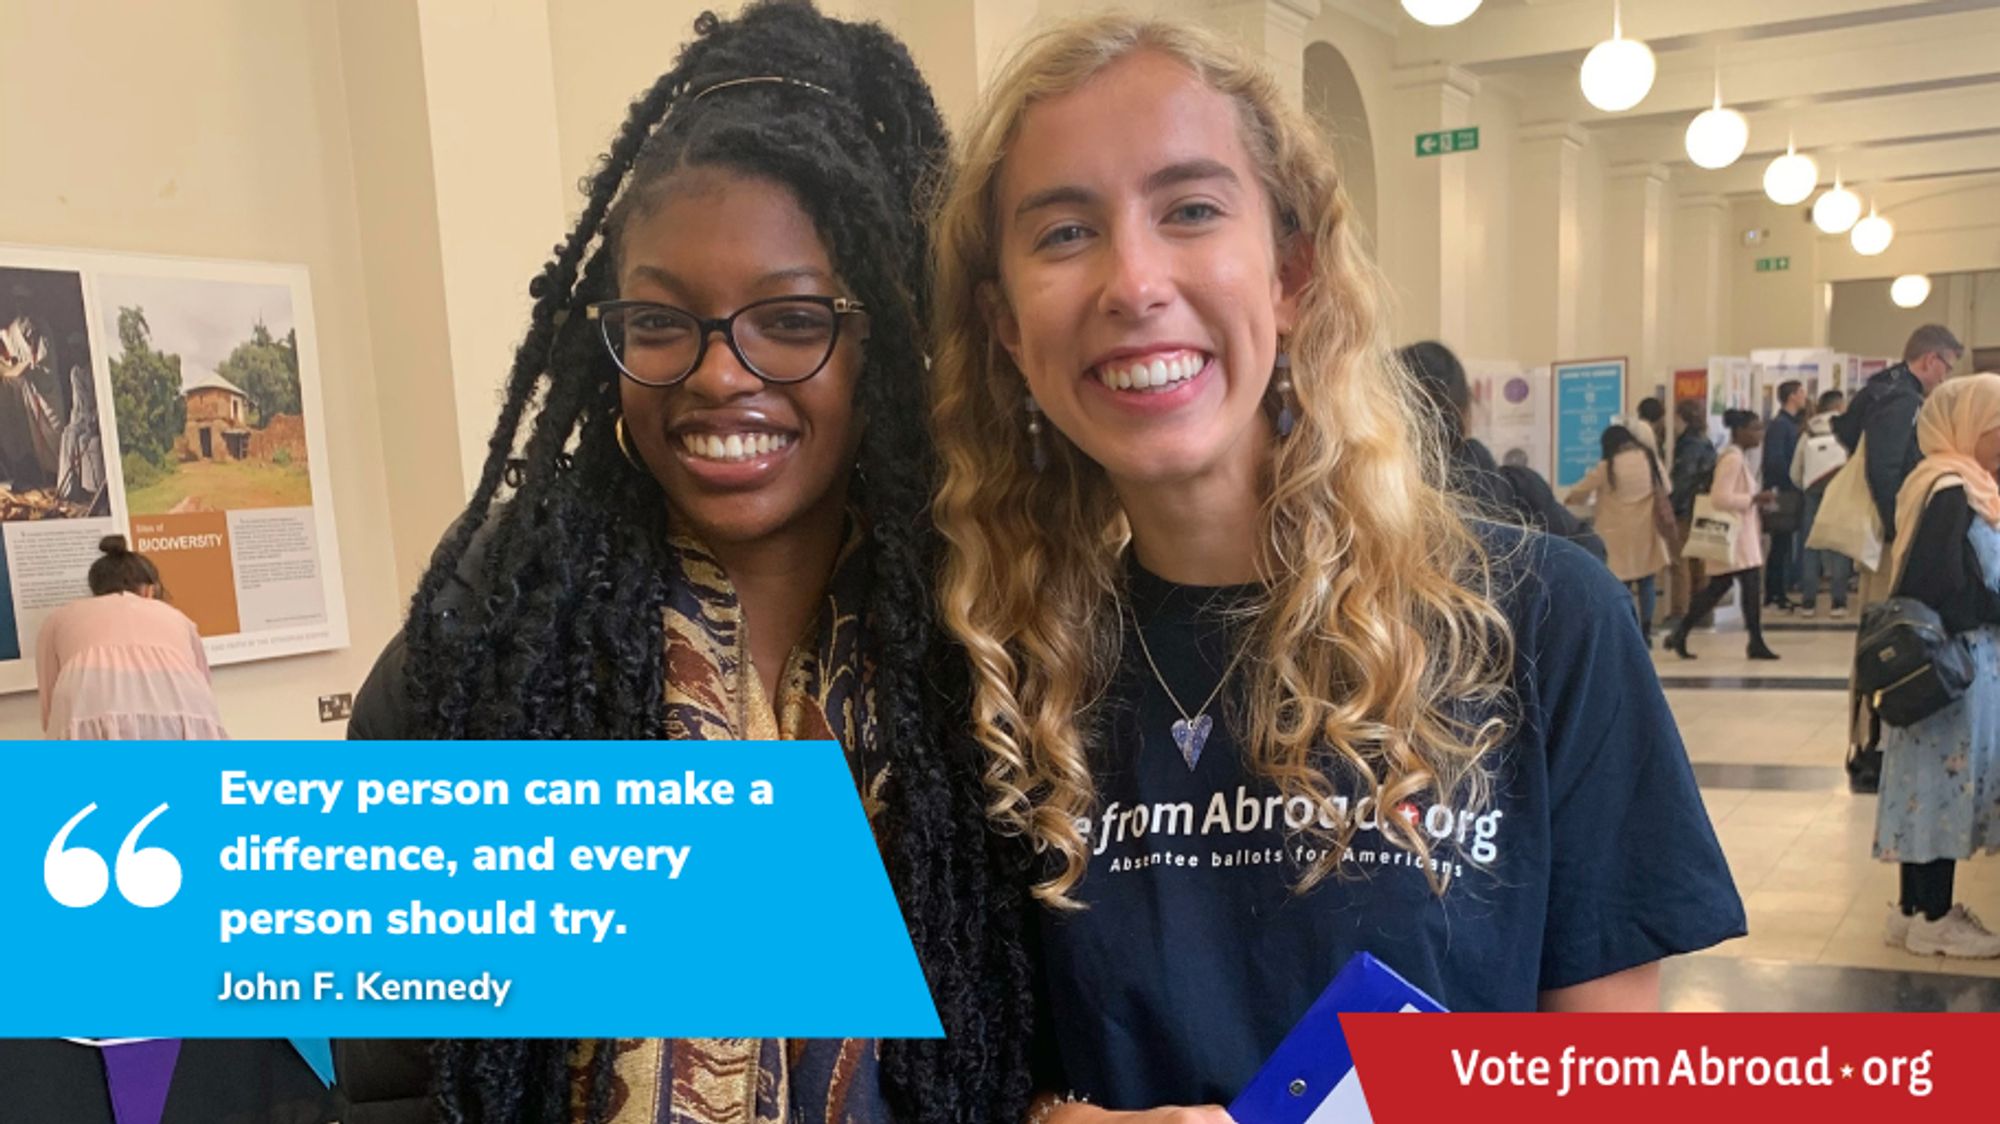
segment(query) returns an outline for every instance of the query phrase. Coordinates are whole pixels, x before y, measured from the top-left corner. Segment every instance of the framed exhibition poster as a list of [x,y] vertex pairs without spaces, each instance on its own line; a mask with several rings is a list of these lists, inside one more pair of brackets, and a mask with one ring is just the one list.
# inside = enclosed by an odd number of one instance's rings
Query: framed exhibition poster
[[1827,349],[1797,348],[1752,350],[1750,360],[1757,365],[1754,405],[1749,407],[1768,419],[1781,408],[1775,391],[1786,381],[1797,380],[1805,386],[1809,402],[1816,400],[1820,392],[1829,389],[1843,389],[1846,379],[1844,358]]
[[1578,482],[1602,459],[1600,439],[1604,431],[1624,409],[1626,391],[1627,359],[1615,358],[1559,362],[1552,365],[1554,389],[1554,472],[1550,481],[1558,495]]
[[171,602],[198,625],[211,663],[222,664],[345,647],[348,631],[331,495],[310,289],[305,267],[0,246],[0,691],[34,689],[34,642],[43,617],[63,603],[88,595],[85,577],[104,535],[120,534],[158,566]]
[[1529,467],[1546,479],[1553,465],[1550,450],[1551,414],[1550,373],[1548,367],[1522,368],[1511,362],[1473,360],[1466,363],[1473,402],[1472,418],[1468,419],[1470,434],[1484,443],[1499,463]]
[[1757,366],[1751,359],[1743,357],[1712,357],[1709,361],[1708,393],[1709,399],[1708,415],[1711,441],[1720,449],[1728,441],[1728,432],[1722,421],[1725,411],[1732,409],[1754,409],[1756,402],[1755,384],[1757,376]]

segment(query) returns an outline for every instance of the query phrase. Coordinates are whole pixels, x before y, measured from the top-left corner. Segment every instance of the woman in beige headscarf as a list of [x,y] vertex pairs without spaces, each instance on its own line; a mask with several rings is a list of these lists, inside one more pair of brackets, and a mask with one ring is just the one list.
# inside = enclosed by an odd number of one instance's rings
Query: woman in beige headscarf
[[1901,895],[1885,926],[1885,939],[1918,954],[1973,958],[2000,958],[2000,939],[1963,906],[1952,903],[1956,861],[2000,849],[2000,483],[2000,375],[1980,374],[1944,383],[1933,393],[1917,418],[1918,444],[1925,457],[1899,491],[1894,555],[1895,595],[1920,601],[1938,611],[1946,628],[1969,648],[1976,671],[1964,697],[1911,726],[1883,728],[1884,764],[1874,853],[1878,860],[1901,863]]

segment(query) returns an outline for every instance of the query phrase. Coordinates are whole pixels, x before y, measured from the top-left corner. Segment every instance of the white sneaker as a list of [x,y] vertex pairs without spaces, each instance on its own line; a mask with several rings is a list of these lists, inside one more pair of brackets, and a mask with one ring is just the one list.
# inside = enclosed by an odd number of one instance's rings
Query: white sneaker
[[1808,619],[1813,619],[1816,615],[1816,609],[1815,604],[1811,603],[1803,604],[1799,609],[1798,614],[1801,618]]
[[1883,927],[1883,939],[1885,944],[1894,947],[1906,947],[1911,927],[1912,915],[1904,914],[1897,903],[1892,902],[1889,906],[1888,914]]
[[1957,904],[1943,917],[1935,921],[1920,917],[1912,917],[1905,947],[1908,951],[1921,955],[1942,955],[1948,957],[1974,959],[2000,958],[2000,936],[1988,931],[1974,914],[1962,904]]
[[1834,619],[1844,619],[1847,615],[1847,609],[1843,606],[1836,606],[1831,611],[1830,616]]

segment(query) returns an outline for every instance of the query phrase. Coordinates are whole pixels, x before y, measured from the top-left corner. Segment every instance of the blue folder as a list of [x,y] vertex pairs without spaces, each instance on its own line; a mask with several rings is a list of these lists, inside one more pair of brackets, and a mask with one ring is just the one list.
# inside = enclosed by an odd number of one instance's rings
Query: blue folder
[[1371,1012],[1444,1012],[1443,1006],[1367,952],[1352,957],[1275,1050],[1252,1080],[1229,1106],[1230,1115],[1240,1124],[1368,1124],[1371,1119],[1338,1017],[1342,1013]]

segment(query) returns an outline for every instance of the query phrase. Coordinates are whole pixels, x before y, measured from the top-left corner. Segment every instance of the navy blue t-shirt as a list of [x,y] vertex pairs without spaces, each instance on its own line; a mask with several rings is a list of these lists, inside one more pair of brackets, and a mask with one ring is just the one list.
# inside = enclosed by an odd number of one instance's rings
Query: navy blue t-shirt
[[[1420,823],[1452,877],[1441,899],[1411,855],[1373,829],[1377,814],[1358,783],[1346,795],[1358,823],[1343,877],[1329,877],[1302,895],[1294,888],[1318,841],[1291,829],[1309,815],[1247,769],[1230,729],[1237,716],[1217,701],[1212,735],[1191,768],[1171,735],[1177,712],[1143,659],[1128,619],[1123,654],[1092,753],[1100,802],[1086,829],[1090,865],[1075,895],[1088,909],[1039,912],[1036,933],[1050,1062],[1040,1081],[1111,1109],[1230,1102],[1351,955],[1368,950],[1453,1011],[1534,1010],[1540,994],[1743,935],[1746,919],[1622,585],[1581,549],[1542,534],[1487,531],[1503,569],[1501,603],[1514,628],[1516,710],[1510,740],[1489,757],[1493,796],[1483,808],[1438,804],[1428,798],[1392,811]],[[1223,610],[1250,590],[1179,587],[1131,566],[1131,599],[1160,672],[1185,707],[1196,708],[1218,682],[1233,652]]]

